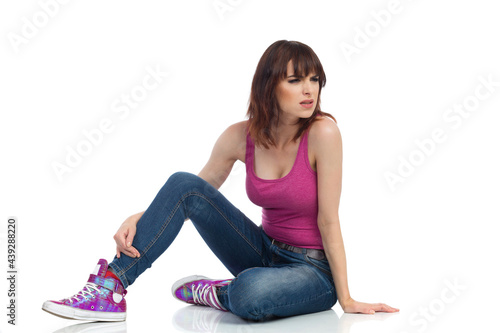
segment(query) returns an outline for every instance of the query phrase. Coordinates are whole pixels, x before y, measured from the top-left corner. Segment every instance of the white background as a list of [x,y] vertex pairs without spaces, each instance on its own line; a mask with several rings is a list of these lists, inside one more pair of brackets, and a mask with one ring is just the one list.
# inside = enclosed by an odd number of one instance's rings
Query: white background
[[[7,325],[7,279],[0,283],[0,332],[52,332],[77,322],[54,317],[40,309],[45,300],[67,297],[80,290],[100,257],[111,261],[115,252],[112,236],[125,217],[145,209],[171,174],[176,171],[199,172],[208,159],[217,137],[230,125],[244,119],[254,70],[265,48],[278,39],[298,40],[312,47],[322,62],[328,79],[322,95],[322,109],[336,116],[343,139],[344,165],[340,216],[347,255],[350,291],[354,299],[369,302],[383,302],[401,309],[399,314],[344,315],[339,304],[321,317],[303,316],[301,330],[337,332],[422,332],[481,331],[493,327],[499,293],[498,253],[499,150],[500,60],[498,9],[491,0],[459,1],[401,0],[390,18],[381,14],[397,1],[219,1],[230,8],[221,14],[211,1],[70,1],[66,4],[46,1],[3,1],[0,6],[1,37],[0,50],[0,148],[0,191],[1,247],[0,266],[7,270],[6,237],[7,216],[18,217],[18,327]],[[182,330],[173,326],[174,313],[185,306],[170,296],[170,284],[185,275],[200,274],[215,278],[231,277],[188,221],[171,248],[129,288],[127,332]],[[53,162],[65,163],[68,152],[86,140],[83,132],[97,128],[103,119],[110,119],[114,126],[79,164],[59,180],[53,168]],[[209,331],[297,331],[297,320],[289,319],[271,325],[251,325],[226,317],[216,326],[218,312],[195,319]],[[249,202],[244,189],[245,169],[238,161],[221,191],[256,223],[260,224],[260,208]],[[113,103],[140,86],[150,67],[169,73],[126,117],[113,111]],[[456,126],[443,118],[449,108],[476,100],[479,104]],[[415,170],[391,189],[384,174],[397,174],[402,160],[417,156]],[[446,138],[425,155],[415,142],[430,140],[435,129],[441,129]],[[356,53],[346,56],[341,45],[359,46]],[[489,91],[481,84],[480,76],[497,83]],[[52,3],[52,17],[42,13],[44,3]],[[360,30],[372,34],[361,44]],[[28,34],[30,22],[40,26]],[[478,90],[485,97],[480,101],[474,96]],[[449,284],[460,285],[452,291]],[[11,42],[25,38],[21,44]]]

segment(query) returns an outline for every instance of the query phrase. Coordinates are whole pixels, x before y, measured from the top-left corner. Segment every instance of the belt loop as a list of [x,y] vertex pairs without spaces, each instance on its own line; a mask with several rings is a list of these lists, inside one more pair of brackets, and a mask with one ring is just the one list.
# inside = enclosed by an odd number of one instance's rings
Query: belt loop
[[275,238],[274,240],[273,238],[271,244],[274,245]]
[[302,249],[302,254],[308,255],[307,254],[307,249],[305,248]]

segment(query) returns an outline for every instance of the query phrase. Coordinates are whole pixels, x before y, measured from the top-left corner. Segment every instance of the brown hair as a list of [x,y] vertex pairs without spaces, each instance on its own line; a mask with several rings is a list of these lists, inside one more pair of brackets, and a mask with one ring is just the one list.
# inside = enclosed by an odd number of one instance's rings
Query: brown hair
[[313,122],[317,120],[317,115],[327,116],[332,118],[337,123],[336,119],[330,114],[320,110],[320,97],[322,88],[326,83],[326,77],[318,57],[310,47],[302,43],[296,41],[278,40],[268,47],[262,56],[257,66],[252,83],[248,109],[246,116],[249,117],[247,130],[254,141],[256,145],[261,145],[268,149],[268,144],[276,146],[275,138],[272,133],[271,128],[279,123],[279,113],[280,109],[275,92],[276,87],[281,80],[286,78],[288,61],[292,61],[295,75],[307,76],[311,71],[319,76],[319,89],[316,107],[310,118],[300,118],[296,124],[300,124],[299,129],[293,139],[295,142],[302,134]]

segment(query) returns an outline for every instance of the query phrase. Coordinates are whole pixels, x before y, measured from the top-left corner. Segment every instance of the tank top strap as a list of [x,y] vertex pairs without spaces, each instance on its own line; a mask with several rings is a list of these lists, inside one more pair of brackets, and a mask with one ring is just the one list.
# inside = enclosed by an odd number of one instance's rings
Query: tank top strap
[[298,150],[296,159],[297,159],[296,163],[299,164],[295,167],[297,168],[303,170],[308,167],[303,163],[307,162],[308,164],[308,151],[307,147],[308,137],[308,130],[305,130],[303,134],[300,141],[299,148]]

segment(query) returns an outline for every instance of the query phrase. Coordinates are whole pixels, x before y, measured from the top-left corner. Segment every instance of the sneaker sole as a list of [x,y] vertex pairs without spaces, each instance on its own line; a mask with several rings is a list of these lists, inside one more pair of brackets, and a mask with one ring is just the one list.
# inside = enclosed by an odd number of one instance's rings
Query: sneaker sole
[[79,309],[64,305],[57,304],[49,301],[45,301],[41,309],[52,314],[58,316],[68,319],[86,320],[97,321],[124,321],[126,318],[126,313],[101,312],[86,310]]
[[186,303],[188,303],[176,297],[175,292],[178,288],[187,283],[197,280],[206,279],[208,280],[208,278],[204,276],[198,275],[192,275],[179,280],[175,282],[174,283],[172,286],[171,291],[174,298],[182,302]]

